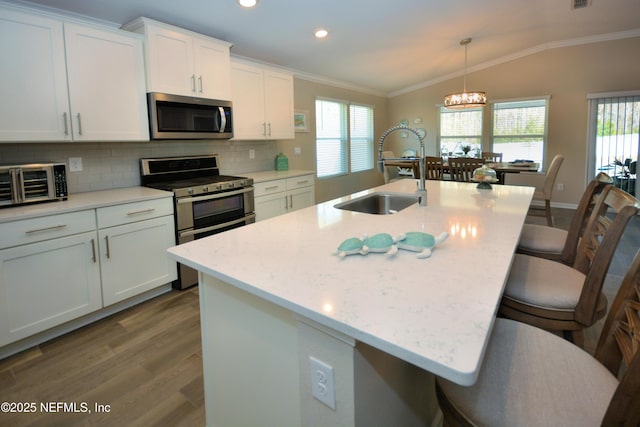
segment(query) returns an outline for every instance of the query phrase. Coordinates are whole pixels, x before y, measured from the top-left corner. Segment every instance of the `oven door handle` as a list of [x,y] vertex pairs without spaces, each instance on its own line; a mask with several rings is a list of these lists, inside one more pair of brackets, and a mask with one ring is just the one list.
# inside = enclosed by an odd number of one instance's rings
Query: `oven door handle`
[[207,232],[212,231],[241,223],[251,219],[254,219],[256,215],[252,213],[245,216],[243,218],[208,227],[201,228],[194,230],[179,232],[179,238],[201,234]]
[[188,197],[181,198],[177,199],[177,203],[180,204],[192,203],[196,202],[217,199],[237,195],[247,193],[252,191],[255,189],[252,187],[246,187],[241,189],[233,191],[215,193],[202,196]]

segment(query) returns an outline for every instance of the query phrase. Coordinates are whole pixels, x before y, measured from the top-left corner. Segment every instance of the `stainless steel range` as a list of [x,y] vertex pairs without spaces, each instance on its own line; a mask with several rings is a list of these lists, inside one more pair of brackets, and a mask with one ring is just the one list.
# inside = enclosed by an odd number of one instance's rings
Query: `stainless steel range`
[[[220,175],[218,155],[212,155],[140,159],[142,185],[154,188],[173,192],[176,228],[176,242],[180,244],[205,237],[255,222],[253,178]],[[174,284],[174,288],[183,289],[197,284],[197,271],[180,264],[178,270],[178,279]]]

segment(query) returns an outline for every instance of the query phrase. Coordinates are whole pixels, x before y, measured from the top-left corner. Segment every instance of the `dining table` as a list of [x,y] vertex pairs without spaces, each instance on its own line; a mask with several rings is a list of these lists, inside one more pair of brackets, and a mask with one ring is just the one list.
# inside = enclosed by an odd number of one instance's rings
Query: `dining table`
[[[530,161],[515,161],[513,162],[489,162],[483,163],[488,167],[496,171],[497,178],[499,184],[504,184],[506,174],[513,173],[517,174],[525,172],[534,173],[538,171],[540,166],[539,163]],[[419,172],[419,160],[411,159],[401,160],[385,161],[386,166],[398,167],[405,171],[404,176],[410,176],[417,177]],[[445,160],[443,163],[443,170],[446,174],[450,173],[449,164]]]
[[[534,189],[526,186],[495,185],[490,189],[478,189],[474,183],[427,180],[427,206],[414,203],[378,215],[349,209],[364,199],[389,195],[404,198],[416,196],[415,180],[405,179],[358,192],[269,219],[170,248],[169,257],[198,270],[207,425],[230,426],[246,425],[313,426],[434,425],[437,409],[434,384],[436,375],[463,385],[472,385],[477,379]],[[447,237],[434,247],[429,243],[401,245],[409,235]],[[338,250],[344,242],[351,250]]]

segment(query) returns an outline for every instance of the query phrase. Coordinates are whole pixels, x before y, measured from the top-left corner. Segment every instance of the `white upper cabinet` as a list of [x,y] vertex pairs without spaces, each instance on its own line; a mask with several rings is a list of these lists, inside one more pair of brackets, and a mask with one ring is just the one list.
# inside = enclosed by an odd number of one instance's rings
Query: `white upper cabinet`
[[233,105],[234,135],[235,140],[294,139],[294,126],[293,122],[294,104],[293,75],[289,73],[278,71],[241,61],[233,60],[231,64],[231,81]]
[[0,90],[4,98],[0,109],[0,141],[81,141],[148,140],[148,122],[146,108],[142,39],[123,31],[66,23],[56,18],[7,9],[0,9],[0,54],[3,60]]
[[73,136],[73,140],[92,141],[149,140],[142,40],[122,31],[114,32],[71,24],[65,24],[65,35],[67,59],[67,67]]
[[69,111],[63,30],[63,24],[56,20],[0,9],[0,54],[2,58],[0,88],[3,100],[0,104],[0,141],[11,141],[39,140],[43,141],[62,140],[70,140],[71,136],[68,121]]
[[139,18],[123,27],[128,30],[144,34],[146,39],[145,56],[147,63],[147,91],[152,92],[157,92],[224,100],[231,100],[230,77],[230,43],[225,42],[145,18]]

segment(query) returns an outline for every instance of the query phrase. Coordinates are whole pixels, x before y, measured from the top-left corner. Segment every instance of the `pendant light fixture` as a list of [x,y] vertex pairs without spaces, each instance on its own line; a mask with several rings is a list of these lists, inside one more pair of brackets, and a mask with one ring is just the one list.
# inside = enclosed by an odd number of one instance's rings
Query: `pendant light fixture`
[[463,85],[463,92],[450,94],[444,97],[444,106],[449,109],[462,109],[483,107],[486,103],[487,98],[485,92],[479,92],[475,91],[467,92],[466,87],[467,61],[467,48],[473,39],[469,38],[465,38],[460,41],[460,45],[465,46],[465,63]]

